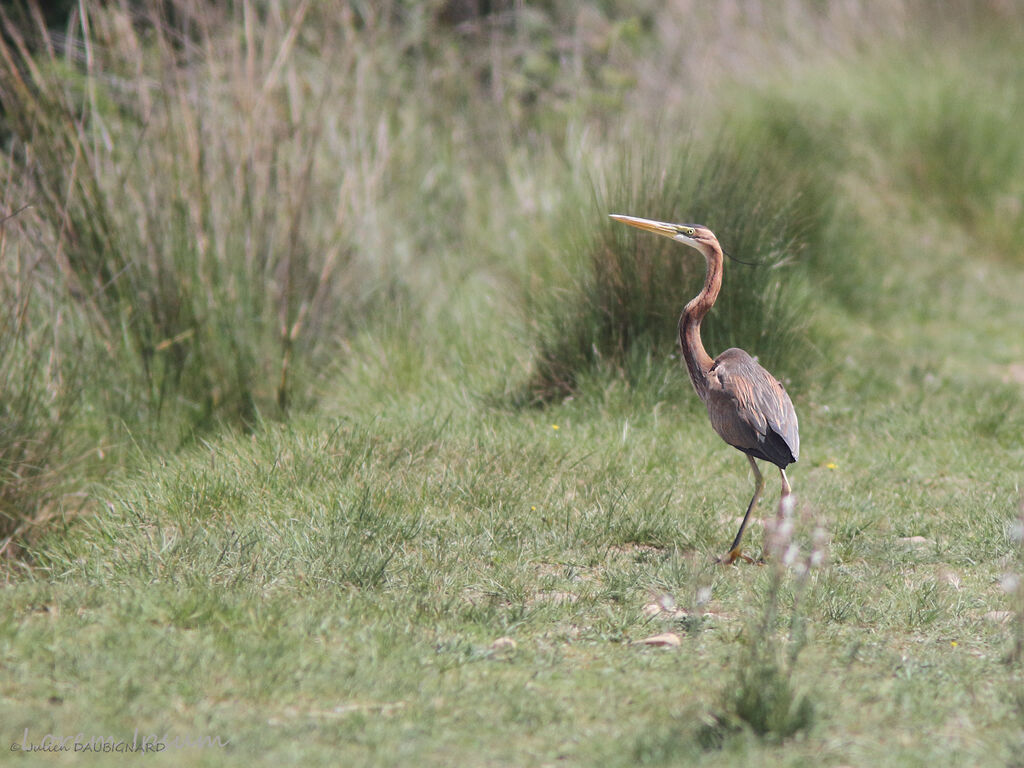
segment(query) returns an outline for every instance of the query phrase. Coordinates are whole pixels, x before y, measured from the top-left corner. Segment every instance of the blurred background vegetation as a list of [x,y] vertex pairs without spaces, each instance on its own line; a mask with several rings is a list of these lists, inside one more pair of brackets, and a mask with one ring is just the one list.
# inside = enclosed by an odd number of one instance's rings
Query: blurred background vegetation
[[724,293],[704,331],[710,351],[740,344],[808,394],[843,375],[846,385],[885,388],[884,377],[868,371],[850,379],[845,343],[886,322],[947,311],[921,297],[957,289],[941,281],[947,260],[922,258],[932,240],[979,259],[1024,265],[1024,107],[1023,5],[998,1],[847,3],[793,2],[491,2],[468,0],[345,2],[130,0],[39,5],[9,0],[0,6],[0,542],[15,542],[88,506],[89,485],[143,453],[173,451],[221,428],[243,428],[326,406],[344,369],[376,356],[414,379],[445,359],[436,346],[459,358],[511,347],[478,382],[479,394],[498,407],[530,407],[576,395],[587,377],[615,377],[642,389],[675,364],[675,316],[699,284],[703,266],[671,246],[610,225],[609,211],[706,224],[718,233],[726,250],[754,267],[728,263]]

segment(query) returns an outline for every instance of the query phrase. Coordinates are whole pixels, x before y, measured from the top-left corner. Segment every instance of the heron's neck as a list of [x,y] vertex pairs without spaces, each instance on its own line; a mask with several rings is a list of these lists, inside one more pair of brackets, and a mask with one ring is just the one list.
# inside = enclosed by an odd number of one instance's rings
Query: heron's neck
[[679,321],[679,335],[683,356],[693,385],[698,395],[702,400],[706,400],[708,389],[708,374],[714,361],[704,348],[700,333],[701,322],[718,297],[722,282],[723,264],[723,254],[717,242],[700,248],[706,259],[707,268],[703,290],[685,306]]

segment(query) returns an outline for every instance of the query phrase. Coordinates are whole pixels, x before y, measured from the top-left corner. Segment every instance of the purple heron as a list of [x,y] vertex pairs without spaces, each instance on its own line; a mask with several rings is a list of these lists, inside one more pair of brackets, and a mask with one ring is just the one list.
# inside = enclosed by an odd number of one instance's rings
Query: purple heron
[[712,427],[724,441],[746,454],[754,474],[755,489],[730,550],[722,561],[731,564],[742,558],[753,563],[740,549],[743,534],[764,487],[764,480],[755,459],[769,461],[778,467],[781,475],[783,499],[792,492],[784,469],[798,460],[799,446],[798,420],[791,400],[783,386],[745,351],[730,347],[713,360],[703,346],[700,333],[701,322],[716,301],[722,285],[723,251],[716,236],[704,226],[692,224],[674,224],[614,214],[610,217],[625,224],[667,237],[691,247],[705,255],[706,273],[703,289],[683,308],[678,327],[679,339],[689,375],[697,394],[706,405]]

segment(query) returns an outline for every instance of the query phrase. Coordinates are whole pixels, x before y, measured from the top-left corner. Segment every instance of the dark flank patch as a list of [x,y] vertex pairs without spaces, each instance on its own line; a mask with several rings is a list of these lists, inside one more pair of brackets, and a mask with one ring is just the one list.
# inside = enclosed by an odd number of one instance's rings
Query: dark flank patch
[[782,436],[769,427],[762,443],[756,447],[749,448],[734,446],[756,458],[769,461],[783,469],[796,461],[790,447]]

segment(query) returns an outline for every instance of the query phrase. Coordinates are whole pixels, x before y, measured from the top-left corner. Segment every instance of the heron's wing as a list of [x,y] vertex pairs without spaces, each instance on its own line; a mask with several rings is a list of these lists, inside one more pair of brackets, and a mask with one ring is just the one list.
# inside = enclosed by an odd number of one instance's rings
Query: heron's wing
[[726,442],[749,454],[784,467],[797,460],[799,452],[798,422],[794,407],[783,386],[743,350],[729,349],[717,358],[710,371],[707,407],[713,427]]

